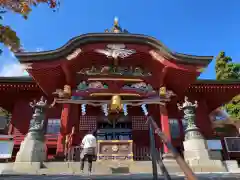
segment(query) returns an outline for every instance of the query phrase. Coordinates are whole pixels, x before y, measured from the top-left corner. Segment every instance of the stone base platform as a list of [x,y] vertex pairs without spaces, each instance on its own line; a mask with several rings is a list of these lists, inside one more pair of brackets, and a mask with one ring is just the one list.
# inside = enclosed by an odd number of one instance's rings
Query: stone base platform
[[[33,167],[29,168],[29,163],[25,164],[26,163],[21,163],[22,167],[26,168],[17,168],[19,169],[14,168],[14,163],[2,163],[6,165],[6,167],[2,172],[6,174],[30,174],[34,175],[39,174],[53,175],[58,174],[80,174],[80,162],[45,162],[41,168],[38,168],[39,163],[32,163]],[[98,175],[122,174],[127,174],[148,173],[152,173],[152,165],[151,161],[137,161],[129,163],[123,163],[125,162],[119,163],[115,162],[93,162],[93,174]],[[202,173],[206,172],[210,173],[221,172],[225,172],[226,170],[221,171],[213,166],[201,166],[192,166],[193,171]],[[166,167],[170,174],[174,174],[178,173],[182,174],[183,172],[175,161],[165,161],[164,163]],[[87,161],[85,164],[85,170],[87,173]],[[159,167],[158,169],[159,174],[161,174]]]
[[32,165],[32,161],[34,164],[34,166],[38,164],[38,162],[44,162],[46,159],[46,146],[44,141],[42,140],[37,139],[35,136],[36,136],[33,132],[29,132],[22,142],[19,150],[17,154],[15,162],[19,162],[20,166],[19,167],[17,163],[16,166],[16,168],[21,168],[21,163],[24,163],[26,167],[28,163],[29,167],[33,166]]
[[[127,174],[121,175],[123,174],[111,175],[93,175],[89,177],[89,176],[85,174],[77,175],[65,175],[61,174],[55,175],[46,175],[48,176],[42,175],[23,175],[13,176],[9,175],[0,177],[0,180],[51,180],[57,180],[55,179],[67,180],[71,179],[72,180],[111,180],[130,180],[128,179],[135,180],[152,180],[153,178],[152,174],[145,174],[139,173],[137,174]],[[206,174],[198,174],[196,175],[198,179],[199,180],[238,180],[240,179],[240,175],[238,174],[230,174],[224,173],[226,174],[220,173],[208,173]],[[185,176],[176,174],[177,175],[171,175],[171,179],[174,180],[186,180]],[[165,180],[164,176],[159,175],[158,178],[160,180]]]
[[200,171],[221,172],[227,172],[227,170],[225,166],[222,161],[222,158],[221,153],[216,151],[216,152],[208,150],[207,147],[206,141],[203,139],[190,139],[188,140],[183,142],[184,148],[184,158],[187,163],[196,171]]

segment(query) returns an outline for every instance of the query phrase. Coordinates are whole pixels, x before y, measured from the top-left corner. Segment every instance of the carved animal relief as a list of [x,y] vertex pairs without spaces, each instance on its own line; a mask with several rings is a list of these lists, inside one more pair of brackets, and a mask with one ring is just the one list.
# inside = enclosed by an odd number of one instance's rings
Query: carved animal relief
[[90,68],[85,68],[78,72],[78,74],[82,74],[90,76],[97,75],[112,75],[127,76],[144,77],[153,75],[150,72],[146,71],[139,67],[110,67],[110,66],[94,67],[94,66]]
[[82,83],[81,81],[77,87],[77,90],[85,90],[90,88],[95,89],[108,89],[108,86],[107,85],[102,83],[103,82],[98,81],[87,83],[86,81],[82,81]]
[[123,89],[134,89],[144,91],[154,91],[152,86],[149,84],[144,83],[146,82],[139,82],[141,83],[136,83],[129,85],[124,85]]

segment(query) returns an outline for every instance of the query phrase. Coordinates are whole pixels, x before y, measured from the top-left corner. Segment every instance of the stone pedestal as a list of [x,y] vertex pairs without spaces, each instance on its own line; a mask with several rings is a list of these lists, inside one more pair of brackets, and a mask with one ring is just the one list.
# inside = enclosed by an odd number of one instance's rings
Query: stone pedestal
[[46,160],[46,151],[44,139],[36,138],[36,134],[32,133],[34,132],[29,132],[22,143],[21,142],[20,150],[18,151],[14,165],[14,169],[24,169],[28,168],[32,169],[32,168],[36,169],[40,168],[41,164]]
[[227,170],[226,169],[221,160],[221,155],[220,157],[217,151],[215,155],[214,152],[210,152],[207,148],[207,145],[205,140],[203,139],[190,139],[183,142],[184,148],[184,156],[185,160],[192,168],[196,169],[196,168],[202,171],[203,169],[207,171],[216,171],[224,172]]

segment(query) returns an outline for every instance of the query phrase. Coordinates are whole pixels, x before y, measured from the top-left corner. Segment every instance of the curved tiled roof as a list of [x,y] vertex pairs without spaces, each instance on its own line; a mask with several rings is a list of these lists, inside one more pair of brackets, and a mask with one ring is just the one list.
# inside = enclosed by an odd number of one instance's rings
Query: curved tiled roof
[[168,48],[155,38],[149,36],[138,34],[113,33],[88,33],[90,34],[85,34],[75,37],[70,40],[63,46],[55,50],[39,52],[19,52],[14,54],[19,60],[21,62],[28,62],[52,60],[56,60],[60,58],[68,55],[80,46],[82,45],[96,43],[120,43],[139,44],[151,46],[152,48],[162,52],[170,58],[179,62],[192,64],[207,65],[213,60],[213,56],[201,56],[189,55],[173,52],[168,49]]

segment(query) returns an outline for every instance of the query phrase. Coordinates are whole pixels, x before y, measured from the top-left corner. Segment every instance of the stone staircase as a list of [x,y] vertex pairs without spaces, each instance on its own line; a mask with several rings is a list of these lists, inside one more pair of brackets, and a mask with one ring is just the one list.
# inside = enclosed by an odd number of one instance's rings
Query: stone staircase
[[[39,170],[37,163],[32,163],[32,167],[33,168],[29,169],[29,163],[26,167],[23,162],[21,165],[22,168],[14,169],[14,163],[8,163],[4,164],[6,165],[5,171],[9,174],[20,174],[18,173],[25,174],[80,174],[80,163],[78,162],[45,162],[41,168]],[[119,163],[119,162],[110,161],[108,162],[105,161],[101,162],[94,162],[93,165],[93,174],[99,175],[114,174],[134,174],[143,173],[147,174],[152,173],[152,162],[150,161],[143,161],[123,162]],[[182,173],[181,169],[179,167],[174,161],[171,162],[169,162],[165,163],[165,165],[170,174],[181,173]],[[85,163],[85,170],[87,173],[87,163]],[[160,169],[158,167],[158,172],[161,173]]]
[[[13,168],[14,163],[5,163],[5,169],[2,174],[10,174],[47,174],[51,175],[58,174],[80,174],[80,162],[45,162],[40,169],[38,163],[31,163],[31,169],[29,169],[29,162],[26,166],[22,162],[20,168],[16,169]],[[152,161],[139,161],[127,162],[107,161],[101,162],[93,162],[93,174],[99,175],[122,174],[134,174],[143,173],[147,174],[152,173]],[[177,163],[173,159],[168,161],[164,161],[165,166],[170,174],[181,174],[183,173]],[[227,162],[228,168],[229,172],[240,172],[237,164],[233,162]],[[199,167],[192,167],[194,172],[218,172],[212,168],[208,169]],[[87,173],[87,161],[85,164],[85,170]],[[157,171],[161,174],[159,167]]]

